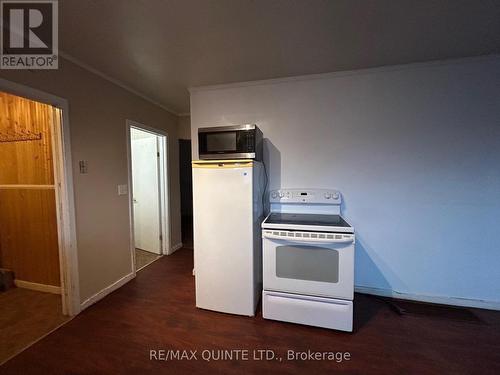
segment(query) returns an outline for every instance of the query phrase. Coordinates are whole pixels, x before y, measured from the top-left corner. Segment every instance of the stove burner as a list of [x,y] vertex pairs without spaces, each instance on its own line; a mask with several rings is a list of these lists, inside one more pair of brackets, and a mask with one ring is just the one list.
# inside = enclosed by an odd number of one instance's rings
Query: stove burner
[[349,228],[351,226],[339,215],[312,214],[284,213],[274,212],[269,215],[269,217],[265,220],[264,224],[276,224],[299,225],[329,226]]

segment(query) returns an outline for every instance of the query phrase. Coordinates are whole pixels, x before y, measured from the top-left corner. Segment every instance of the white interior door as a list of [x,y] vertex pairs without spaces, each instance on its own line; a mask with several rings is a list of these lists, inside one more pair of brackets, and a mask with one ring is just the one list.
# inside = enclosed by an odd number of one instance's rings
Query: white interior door
[[161,249],[160,198],[159,175],[159,160],[158,135],[132,128],[131,133],[132,178],[133,188],[133,194],[135,247],[152,253],[161,254]]

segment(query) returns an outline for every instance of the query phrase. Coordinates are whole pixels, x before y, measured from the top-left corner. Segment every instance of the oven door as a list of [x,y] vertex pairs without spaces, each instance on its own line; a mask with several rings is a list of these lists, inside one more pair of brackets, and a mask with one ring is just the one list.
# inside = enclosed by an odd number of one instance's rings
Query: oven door
[[[264,229],[262,234],[263,238],[263,276],[264,290],[275,291],[352,300],[354,291],[354,234],[310,233],[300,233],[300,239],[297,232],[269,230]],[[307,234],[307,238],[302,237]]]

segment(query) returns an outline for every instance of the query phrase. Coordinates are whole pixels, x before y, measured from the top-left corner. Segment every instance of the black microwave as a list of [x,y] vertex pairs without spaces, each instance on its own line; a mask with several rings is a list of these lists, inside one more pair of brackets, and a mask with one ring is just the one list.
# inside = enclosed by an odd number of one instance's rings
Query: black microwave
[[263,135],[259,128],[252,123],[243,125],[201,128],[198,129],[198,137],[199,159],[249,159],[262,160],[262,141]]

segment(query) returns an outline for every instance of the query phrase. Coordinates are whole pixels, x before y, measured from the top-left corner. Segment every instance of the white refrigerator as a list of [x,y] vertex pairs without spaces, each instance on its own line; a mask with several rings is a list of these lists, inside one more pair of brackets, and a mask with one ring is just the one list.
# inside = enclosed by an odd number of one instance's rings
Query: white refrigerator
[[250,316],[254,316],[262,288],[261,226],[263,211],[263,195],[265,186],[265,173],[262,163],[251,160],[205,160],[193,162],[194,263],[196,290],[196,307],[221,312]]

